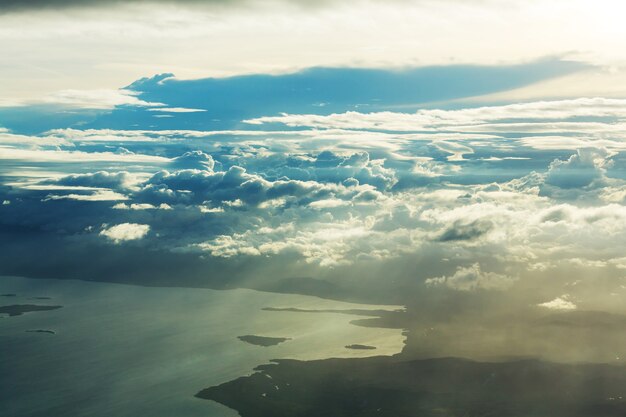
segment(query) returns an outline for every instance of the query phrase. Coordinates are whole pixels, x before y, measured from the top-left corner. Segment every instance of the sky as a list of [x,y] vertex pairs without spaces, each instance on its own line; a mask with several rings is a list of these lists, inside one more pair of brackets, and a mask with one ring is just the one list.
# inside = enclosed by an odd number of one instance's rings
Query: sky
[[[621,22],[625,6],[619,1],[460,1],[326,1],[313,5],[303,1],[131,1],[41,1],[0,1],[0,164],[0,233],[6,245],[0,255],[0,273],[32,276],[69,277],[159,285],[226,287],[239,286],[316,294],[353,300],[425,305],[422,313],[438,321],[460,312],[539,312],[604,311],[623,314],[626,291],[626,164],[625,26]],[[324,279],[328,286],[301,285],[294,278]],[[428,302],[447,296],[446,312]]]
[[389,68],[459,64],[516,64],[549,56],[582,61],[597,66],[591,73],[570,83],[566,89],[557,84],[529,94],[541,96],[592,94],[623,94],[623,70],[626,60],[620,40],[626,35],[621,19],[625,6],[617,0],[498,1],[490,0],[400,0],[380,2],[358,0],[310,2],[299,0],[260,2],[241,0],[201,1],[55,1],[33,1],[4,1],[0,3],[0,47],[6,57],[0,67],[3,79],[2,99],[6,104],[35,100],[62,90],[116,89],[142,77],[164,72],[173,73],[182,79],[257,73],[283,73],[315,66],[336,66]]

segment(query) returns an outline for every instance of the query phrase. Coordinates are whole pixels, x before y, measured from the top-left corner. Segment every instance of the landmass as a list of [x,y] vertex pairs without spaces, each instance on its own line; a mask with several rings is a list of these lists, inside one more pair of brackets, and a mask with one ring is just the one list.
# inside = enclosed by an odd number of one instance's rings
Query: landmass
[[7,293],[5,294],[0,294],[0,296],[5,297],[14,297],[18,294],[11,293]]
[[270,337],[251,335],[246,335],[242,336],[237,336],[241,341],[255,345],[267,347],[277,345],[286,341],[291,339],[290,338],[278,337]]
[[354,320],[350,322],[351,324],[364,327],[392,328],[403,329],[406,325],[406,320],[404,320],[406,313],[406,309],[386,310],[374,309],[370,310],[366,309],[307,309],[288,307],[289,308],[267,307],[263,307],[262,311],[284,312],[307,313],[327,313],[363,316],[368,318]]
[[19,316],[25,313],[32,312],[41,311],[45,311],[54,310],[62,308],[62,306],[53,306],[43,305],[21,304],[17,304],[19,305],[0,306],[0,314],[7,314],[10,316]]
[[626,413],[626,367],[600,364],[560,364],[535,360],[523,360],[500,363],[477,362],[463,359],[449,358],[403,361],[393,357],[374,357],[358,359],[331,359],[316,361],[277,360],[272,364],[259,366],[256,373],[198,392],[197,397],[216,401],[235,410],[243,417],[306,417],[329,416],[433,417],[454,416],[479,417],[493,416],[504,417],[540,416],[561,417],[623,417]]

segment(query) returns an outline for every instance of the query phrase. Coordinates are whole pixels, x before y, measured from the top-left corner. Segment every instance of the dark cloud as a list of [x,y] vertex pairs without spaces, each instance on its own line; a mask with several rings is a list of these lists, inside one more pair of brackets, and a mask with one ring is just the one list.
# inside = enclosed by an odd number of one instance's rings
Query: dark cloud
[[[266,201],[287,197],[303,204],[333,196],[340,196],[348,199],[359,194],[364,188],[349,189],[343,186],[338,186],[312,181],[305,181],[286,179],[280,179],[273,181],[266,180],[261,175],[247,173],[244,167],[232,166],[227,171],[212,172],[196,170],[181,170],[173,172],[163,171],[157,173],[146,182],[140,191],[135,194],[135,198],[141,201],[156,203],[164,202],[169,203],[200,204],[204,202],[209,202],[219,205],[225,202],[230,203],[238,200],[246,205],[257,205]],[[368,198],[363,195],[359,198]]]
[[473,240],[487,233],[492,230],[494,226],[492,222],[488,220],[476,220],[469,223],[464,223],[461,221],[456,221],[442,232],[436,239],[438,242],[464,241]]
[[[91,8],[96,7],[120,5],[131,3],[148,4],[169,4],[218,8],[249,7],[258,6],[258,3],[253,0],[30,0],[26,1],[14,0],[4,0],[0,2],[0,11],[13,11],[43,9]],[[310,2],[306,0],[271,0],[264,5],[279,4],[285,4],[294,6],[307,8],[323,6],[334,2],[332,0],[322,0],[314,2]]]
[[[89,8],[103,6],[121,5],[130,3],[159,4],[159,3],[181,5],[196,6],[218,8],[247,7],[256,7],[261,3],[265,6],[274,4],[281,5],[287,5],[311,9],[309,8],[323,7],[337,2],[337,0],[319,0],[315,1],[303,0],[273,0],[262,2],[251,0],[29,0],[25,1],[15,0],[2,0],[0,3],[0,11],[13,11],[41,9]],[[427,2],[430,0],[393,0],[400,3],[405,2]],[[353,0],[352,3],[362,3],[367,0]],[[446,0],[452,2],[456,2],[460,1],[467,2],[467,0]],[[483,0],[471,0],[478,3]]]
[[165,3],[176,4],[178,3],[216,5],[233,5],[243,3],[246,1],[234,0],[142,0],[30,0],[26,1],[14,0],[2,0],[0,3],[0,11],[14,11],[25,10],[48,9],[85,8],[116,5],[121,5],[129,3]]
[[115,172],[99,171],[99,172],[83,174],[74,174],[55,179],[43,181],[44,184],[52,184],[64,186],[83,187],[91,187],[116,189],[122,189],[127,188],[129,184],[132,180],[132,176],[127,172]]

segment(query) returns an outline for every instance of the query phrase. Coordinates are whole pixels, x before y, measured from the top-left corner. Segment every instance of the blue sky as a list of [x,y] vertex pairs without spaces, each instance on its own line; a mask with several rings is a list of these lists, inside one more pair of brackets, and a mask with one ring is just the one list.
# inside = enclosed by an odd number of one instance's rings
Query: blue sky
[[[0,4],[0,44],[11,58],[0,66],[2,97],[0,105],[0,233],[13,244],[0,255],[3,273],[138,280],[150,284],[272,286],[274,281],[294,277],[320,277],[359,293],[387,290],[389,298],[406,296],[406,286],[419,298],[442,291],[458,297],[480,295],[534,309],[620,309],[625,296],[626,173],[624,169],[626,102],[623,86],[622,25],[614,19],[619,2],[450,2],[328,2],[312,8],[303,3],[279,2],[260,7],[248,2],[197,4],[193,2],[104,2],[87,6],[55,1],[29,8]],[[99,253],[98,260],[89,260],[87,253]]]
[[211,130],[241,128],[245,119],[284,113],[302,113],[329,114],[349,111],[372,112],[384,110],[409,111],[436,106],[448,108],[461,106],[456,101],[524,87],[532,84],[589,70],[589,64],[552,58],[546,58],[524,64],[500,66],[457,65],[408,68],[403,69],[327,68],[317,67],[281,75],[256,74],[219,78],[180,80],[171,72],[142,78],[119,90],[89,92],[73,91],[57,96],[52,101],[27,105],[0,107],[4,127],[20,132],[39,133],[56,128],[179,129]]

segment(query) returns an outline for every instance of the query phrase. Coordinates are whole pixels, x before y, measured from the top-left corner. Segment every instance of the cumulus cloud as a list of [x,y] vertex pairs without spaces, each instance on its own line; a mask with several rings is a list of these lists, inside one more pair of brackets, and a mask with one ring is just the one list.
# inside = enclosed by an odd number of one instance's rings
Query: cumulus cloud
[[553,185],[562,188],[577,188],[589,186],[593,183],[596,183],[604,178],[606,173],[606,169],[610,164],[609,158],[612,154],[603,149],[591,148],[580,149],[566,161],[557,159],[551,163],[545,180],[546,184]]
[[565,295],[561,296],[549,301],[542,303],[538,304],[538,306],[544,308],[552,310],[571,311],[577,309],[577,305],[571,301],[569,295],[565,294]]
[[426,285],[433,286],[445,286],[452,289],[460,291],[491,290],[503,290],[507,289],[514,283],[516,279],[506,275],[482,271],[479,263],[475,263],[467,267],[459,267],[453,275],[430,278],[425,281]]
[[100,233],[100,235],[105,237],[117,244],[122,242],[143,239],[147,235],[150,229],[150,225],[131,223],[124,223],[104,228]]
[[[12,203],[2,207],[2,222],[86,241],[91,234],[83,232],[88,225],[107,224],[99,236],[117,244],[134,237],[134,247],[148,247],[216,262],[271,263],[286,259],[304,275],[351,267],[368,271],[397,262],[414,262],[412,270],[419,270],[429,286],[454,289],[454,297],[482,290],[501,290],[540,274],[557,274],[580,260],[579,268],[603,268],[612,277],[622,266],[626,219],[623,156],[616,144],[623,140],[615,133],[611,147],[587,146],[570,150],[570,146],[602,140],[608,123],[577,121],[559,127],[585,130],[585,135],[573,135],[573,143],[543,133],[553,120],[528,120],[523,125],[533,124],[537,137],[506,133],[512,112],[528,115],[545,110],[558,117],[557,103],[529,103],[526,109],[498,106],[457,113],[440,112],[429,114],[455,126],[429,132],[392,131],[404,116],[388,111],[373,132],[354,125],[295,130],[204,131],[170,130],[57,129],[37,136],[10,137],[0,146],[1,172],[6,181],[0,200]],[[481,127],[504,125],[497,133],[468,133],[467,115],[484,117]],[[583,111],[619,118],[618,108],[592,99]],[[565,115],[577,113],[572,103],[562,103]],[[545,300],[553,296],[556,284],[546,285]],[[145,232],[130,233],[136,225],[147,228]]]
[[171,167],[178,170],[185,169],[196,169],[212,171],[215,165],[215,162],[211,155],[205,153],[199,150],[186,152],[182,155],[172,159],[170,166]]
[[365,194],[370,189],[365,186],[348,187],[336,184],[326,184],[314,181],[289,180],[283,179],[272,181],[266,180],[262,176],[248,173],[245,168],[238,166],[232,166],[228,170],[215,172],[200,170],[186,169],[173,172],[163,171],[157,173],[150,178],[136,196],[149,202],[180,202],[190,204],[197,204],[208,201],[218,204],[230,201],[240,200],[247,205],[258,205],[265,202],[282,198],[288,198],[296,204],[302,204],[335,196],[339,196],[364,200],[377,198],[376,194]]

